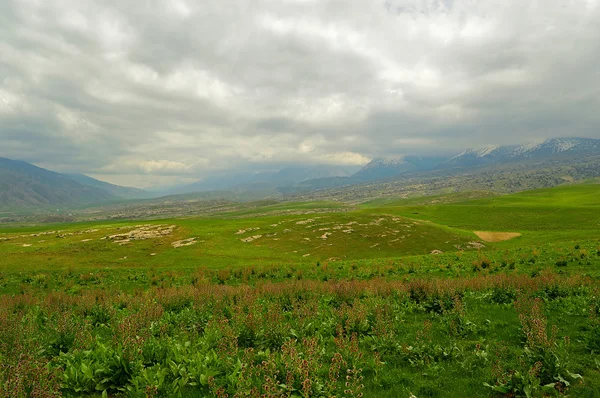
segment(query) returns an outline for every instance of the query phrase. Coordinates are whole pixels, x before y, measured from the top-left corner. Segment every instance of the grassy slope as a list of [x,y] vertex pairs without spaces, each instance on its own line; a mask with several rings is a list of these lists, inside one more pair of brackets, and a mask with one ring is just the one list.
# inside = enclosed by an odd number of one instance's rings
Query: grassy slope
[[[409,206],[402,206],[397,202],[380,206],[372,202],[364,206],[363,210],[328,212],[342,209],[343,205],[328,203],[307,203],[271,205],[229,213],[224,216],[200,219],[193,218],[153,221],[159,224],[175,224],[179,227],[174,235],[156,240],[138,241],[126,246],[120,246],[100,238],[116,232],[116,228],[132,228],[141,222],[114,222],[86,223],[3,229],[0,237],[61,229],[67,232],[83,231],[94,228],[97,232],[59,238],[54,235],[43,237],[25,237],[0,243],[0,256],[6,258],[4,270],[58,268],[89,266],[152,267],[219,267],[285,263],[309,264],[329,259],[350,260],[397,257],[409,255],[427,254],[433,250],[456,251],[455,247],[477,239],[471,231],[478,230],[521,232],[524,236],[505,242],[486,244],[487,248],[508,248],[550,241],[593,239],[600,224],[600,185],[586,184],[531,191],[518,194],[445,204],[412,205],[415,200],[408,200]],[[173,249],[170,242],[196,236],[200,243],[190,247]],[[255,235],[263,236],[247,244],[240,240]],[[235,232],[248,229],[256,229],[239,235]],[[451,201],[467,197],[451,195]],[[445,201],[444,196],[432,201]],[[320,238],[326,233],[331,234],[325,239]]]
[[[521,232],[523,236],[506,242],[486,243],[485,250],[518,250],[522,247],[538,247],[546,242],[571,247],[573,241],[588,241],[593,250],[600,218],[600,185],[588,184],[532,191],[519,194],[438,205],[420,205],[398,206],[402,201],[384,205],[371,202],[364,209],[341,212],[343,205],[328,203],[305,203],[269,205],[204,219],[193,218],[152,221],[156,224],[174,224],[178,227],[172,236],[143,241],[135,241],[123,247],[100,238],[129,229],[141,223],[124,221],[37,226],[1,230],[0,236],[27,235],[0,243],[0,255],[4,260],[0,272],[53,271],[72,269],[157,269],[186,270],[276,265],[313,266],[318,262],[345,261],[372,261],[376,259],[393,259],[424,254],[427,259],[432,249],[452,253],[457,251],[455,244],[464,249],[469,241],[479,240],[471,231],[478,230]],[[195,236],[199,242],[193,246],[174,249],[171,242]],[[59,238],[55,235],[98,228],[95,232]],[[32,232],[64,230],[48,236],[29,236]],[[459,200],[468,197],[451,195],[432,201]],[[255,235],[263,236],[247,244],[240,240]],[[240,235],[237,231],[252,229]],[[325,233],[332,234],[322,240]]]
[[[596,280],[600,275],[600,246],[597,234],[600,211],[600,185],[588,184],[532,191],[514,195],[486,198],[457,195],[444,196],[423,202],[421,198],[402,201],[369,202],[361,209],[342,212],[342,206],[328,203],[269,205],[202,219],[194,218],[152,221],[157,224],[175,224],[179,227],[172,236],[120,246],[100,238],[110,234],[126,231],[143,222],[116,222],[86,223],[3,229],[0,236],[29,235],[0,243],[0,293],[64,291],[76,295],[97,289],[111,291],[149,289],[153,287],[188,286],[199,283],[250,284],[266,281],[292,283],[301,279],[335,280],[362,279],[412,280],[436,278],[456,278],[505,273],[512,275],[539,275],[542,269],[551,269],[565,275],[589,275]],[[414,344],[426,320],[434,321],[433,340],[445,347],[456,343],[465,354],[475,350],[475,344],[491,348],[497,342],[505,342],[515,347],[520,346],[518,318],[510,305],[490,304],[487,291],[465,296],[468,319],[479,329],[463,340],[450,339],[439,316],[411,310],[395,321],[401,343]],[[489,379],[490,363],[469,367],[472,374],[465,374],[464,365],[441,362],[420,370],[403,364],[389,363],[382,374],[379,387],[370,384],[365,396],[407,396],[411,393],[424,396],[490,396],[481,383]],[[586,336],[588,302],[577,296],[569,296],[548,303],[549,324],[559,324],[560,336],[571,335],[577,350],[582,350],[581,336]],[[523,233],[522,237],[509,241],[486,245],[486,249],[460,252],[453,246],[475,240],[472,230],[514,231]],[[586,394],[593,394],[599,390],[597,371],[584,361],[570,370],[586,374]],[[198,236],[199,244],[174,250],[171,241]],[[99,231],[61,237],[56,235],[91,229]],[[239,240],[256,234],[264,236],[248,244]],[[28,236],[35,232],[64,230],[45,236]],[[354,229],[350,234],[334,228],[342,225]],[[589,360],[588,352],[576,351],[574,355]],[[446,252],[440,255],[427,254],[435,248]],[[318,238],[326,232],[334,233],[325,240]],[[237,234],[240,229],[261,228]],[[338,257],[341,261],[327,262],[332,257]]]

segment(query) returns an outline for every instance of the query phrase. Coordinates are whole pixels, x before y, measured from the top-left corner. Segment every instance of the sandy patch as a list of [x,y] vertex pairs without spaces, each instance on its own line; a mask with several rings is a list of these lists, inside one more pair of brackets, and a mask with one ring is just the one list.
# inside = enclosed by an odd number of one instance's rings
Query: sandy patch
[[489,242],[499,242],[509,240],[521,236],[521,233],[507,232],[493,232],[477,231],[473,231],[477,236],[484,241]]

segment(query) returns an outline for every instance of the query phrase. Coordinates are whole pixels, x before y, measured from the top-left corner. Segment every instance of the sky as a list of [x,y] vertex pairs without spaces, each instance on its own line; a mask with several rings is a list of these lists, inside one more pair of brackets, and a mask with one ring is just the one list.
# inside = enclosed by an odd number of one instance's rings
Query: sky
[[141,187],[187,183],[227,170],[269,170],[296,164],[363,165],[372,158],[416,154],[453,154],[470,147],[526,143],[550,137],[574,136],[600,138],[600,0],[111,0],[0,0],[0,156],[23,160],[60,172],[81,172],[113,183]]

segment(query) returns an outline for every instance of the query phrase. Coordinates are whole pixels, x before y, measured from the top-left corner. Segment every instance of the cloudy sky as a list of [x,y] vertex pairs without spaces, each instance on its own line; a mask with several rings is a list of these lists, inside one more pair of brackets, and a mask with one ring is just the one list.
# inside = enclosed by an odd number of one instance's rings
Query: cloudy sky
[[223,169],[247,170],[277,168],[287,164],[363,164],[375,156],[456,152],[466,147],[527,142],[554,136],[600,137],[600,0],[120,0],[0,0],[0,156],[25,160],[58,171],[79,171],[116,183],[143,187],[192,181]]

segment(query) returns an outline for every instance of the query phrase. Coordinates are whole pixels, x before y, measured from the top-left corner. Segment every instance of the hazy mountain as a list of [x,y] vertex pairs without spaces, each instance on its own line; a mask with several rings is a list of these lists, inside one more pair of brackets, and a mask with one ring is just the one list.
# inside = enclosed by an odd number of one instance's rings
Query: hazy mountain
[[4,158],[0,158],[0,208],[9,208],[39,207],[50,206],[74,206],[82,204],[98,202],[114,199],[116,197],[106,190],[81,184],[61,174],[44,169],[22,161],[17,161]]
[[430,170],[445,159],[437,157],[423,157],[408,156],[396,158],[377,158],[373,160],[352,176],[353,180],[364,182],[389,178],[410,172]]
[[83,174],[62,174],[66,177],[82,185],[101,189],[108,192],[114,196],[126,199],[136,199],[153,197],[151,194],[141,189],[136,188],[119,186],[95,179]]
[[[274,171],[225,173],[214,175],[192,184],[178,187],[162,192],[162,196],[198,192],[226,193],[228,197],[237,198],[279,197],[283,195],[350,186],[378,181],[392,181],[402,178],[424,178],[435,176],[450,176],[483,168],[492,168],[519,165],[526,168],[535,163],[552,162],[554,168],[558,165],[567,165],[574,160],[589,159],[600,156],[600,140],[584,138],[553,138],[534,144],[487,147],[467,150],[450,158],[405,156],[396,158],[376,158],[363,167],[321,165],[289,167]],[[65,175],[49,171],[24,162],[0,158],[0,208],[13,208],[51,206],[67,207],[125,198],[145,198],[159,196],[135,188],[121,187],[78,174]],[[595,167],[580,175],[594,175]]]
[[305,166],[289,167],[276,171],[251,172],[237,173],[223,173],[215,175],[189,185],[178,188],[171,193],[202,192],[220,190],[230,190],[237,191],[273,189],[282,186],[288,186],[300,183],[307,180],[320,178],[333,177],[343,177],[352,175],[360,167],[352,166],[344,166],[318,165],[316,166]]
[[352,176],[339,178],[324,178],[308,180],[293,186],[283,187],[281,191],[287,194],[342,187],[398,177],[417,173],[421,176],[426,176],[430,171],[450,175],[455,172],[454,169],[463,170],[469,170],[477,167],[551,159],[559,160],[592,155],[600,155],[600,140],[584,138],[552,138],[539,143],[509,146],[493,146],[481,148],[469,149],[451,158],[409,156],[394,158],[377,158],[373,160]]
[[446,160],[446,158],[434,157],[426,157],[407,156],[395,158],[376,158],[374,159],[355,173],[346,177],[336,177],[312,179],[306,180],[293,186],[283,187],[278,188],[285,193],[291,193],[340,187],[391,178],[407,173],[431,170],[438,164]]

